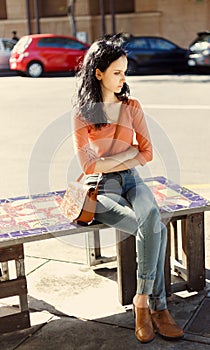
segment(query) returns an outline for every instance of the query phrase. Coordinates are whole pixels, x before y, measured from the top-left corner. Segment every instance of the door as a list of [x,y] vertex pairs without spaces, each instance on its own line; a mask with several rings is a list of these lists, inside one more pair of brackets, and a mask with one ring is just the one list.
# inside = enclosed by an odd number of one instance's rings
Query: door
[[68,63],[68,70],[75,70],[77,69],[79,64],[83,59],[86,52],[86,46],[81,43],[75,40],[67,39],[66,38],[65,47]]
[[152,63],[154,67],[161,71],[168,70],[173,70],[179,68],[184,68],[186,65],[187,59],[185,50],[179,47],[173,43],[167,40],[160,38],[149,38],[148,40],[150,48],[151,48],[151,52],[153,52]]
[[11,52],[12,49],[15,43],[14,43],[10,40],[5,39],[1,39],[0,42],[0,69],[9,69],[9,60]]

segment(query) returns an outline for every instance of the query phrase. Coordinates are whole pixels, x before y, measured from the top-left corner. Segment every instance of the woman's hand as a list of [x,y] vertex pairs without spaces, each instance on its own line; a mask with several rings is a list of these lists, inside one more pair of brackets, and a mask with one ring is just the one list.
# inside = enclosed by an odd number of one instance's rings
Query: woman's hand
[[111,172],[123,171],[124,170],[130,169],[136,167],[140,165],[138,161],[134,158],[132,159],[130,159],[122,163],[120,163],[120,164],[113,168]]
[[139,152],[138,145],[134,145],[130,147],[125,153],[127,153],[127,159],[131,159],[135,157]]
[[109,157],[101,158],[96,161],[96,165],[94,171],[97,173],[103,172],[105,173],[115,171],[117,170],[114,170],[116,167],[123,168],[122,170],[129,168],[125,163],[126,162],[130,160],[135,160],[135,166],[140,164],[134,158],[139,152],[139,151],[136,146],[130,146],[126,151],[113,155]]
[[128,159],[132,159],[138,154],[139,150],[134,146],[130,146],[128,149],[128,150],[125,151],[111,156],[112,158],[117,160],[119,163],[127,161]]

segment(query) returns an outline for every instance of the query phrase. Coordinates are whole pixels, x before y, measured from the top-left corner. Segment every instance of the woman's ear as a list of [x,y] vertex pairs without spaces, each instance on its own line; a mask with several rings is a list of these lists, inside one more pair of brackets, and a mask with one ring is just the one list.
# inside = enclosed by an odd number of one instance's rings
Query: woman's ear
[[100,69],[97,68],[95,72],[95,75],[98,80],[101,80],[102,78],[102,71],[101,73]]

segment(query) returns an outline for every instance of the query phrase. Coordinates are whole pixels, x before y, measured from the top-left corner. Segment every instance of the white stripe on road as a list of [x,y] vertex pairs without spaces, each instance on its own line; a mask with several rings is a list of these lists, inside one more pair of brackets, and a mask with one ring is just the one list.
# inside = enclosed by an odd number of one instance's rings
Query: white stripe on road
[[187,110],[191,109],[200,110],[210,110],[210,105],[170,105],[164,104],[166,105],[156,104],[147,104],[142,106],[145,108],[156,109],[182,109]]
[[187,184],[182,186],[185,187],[195,189],[208,189],[210,188],[210,184]]

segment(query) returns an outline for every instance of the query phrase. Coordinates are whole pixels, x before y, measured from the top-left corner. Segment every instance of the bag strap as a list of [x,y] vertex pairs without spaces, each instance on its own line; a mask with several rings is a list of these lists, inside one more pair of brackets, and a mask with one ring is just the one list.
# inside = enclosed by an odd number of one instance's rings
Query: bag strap
[[83,171],[76,180],[78,182],[80,182],[81,178],[82,179],[84,175]]
[[[121,110],[119,116],[117,123],[115,131],[112,142],[110,148],[111,149],[115,141],[118,137],[119,133],[119,128],[120,130],[119,126],[120,122]],[[80,182],[84,175],[83,171],[76,180],[78,182]],[[97,182],[98,183],[100,178],[102,174],[101,172]],[[123,102],[122,103],[123,105]]]

